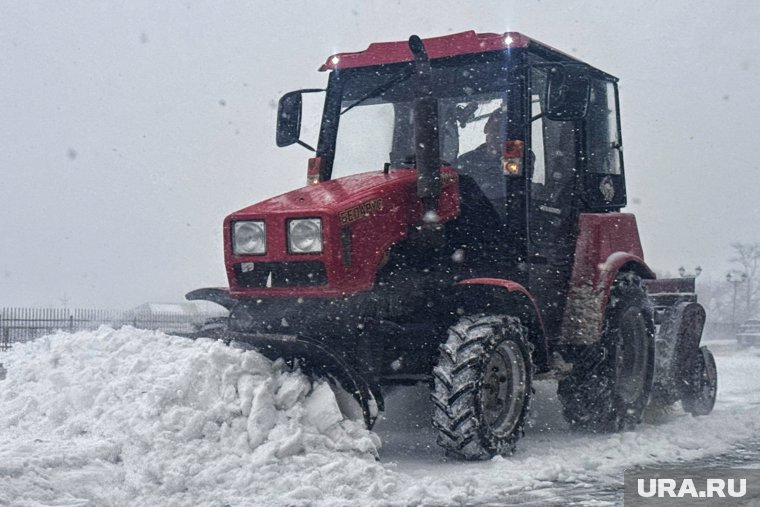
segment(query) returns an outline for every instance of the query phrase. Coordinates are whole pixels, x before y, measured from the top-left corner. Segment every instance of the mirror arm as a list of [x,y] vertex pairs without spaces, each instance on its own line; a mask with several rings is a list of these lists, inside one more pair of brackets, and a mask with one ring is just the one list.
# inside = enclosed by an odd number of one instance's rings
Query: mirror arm
[[299,139],[295,142],[308,150],[312,152],[316,152],[316,149]]
[[292,93],[311,93],[326,92],[326,88],[309,88],[307,89],[302,89],[296,90]]

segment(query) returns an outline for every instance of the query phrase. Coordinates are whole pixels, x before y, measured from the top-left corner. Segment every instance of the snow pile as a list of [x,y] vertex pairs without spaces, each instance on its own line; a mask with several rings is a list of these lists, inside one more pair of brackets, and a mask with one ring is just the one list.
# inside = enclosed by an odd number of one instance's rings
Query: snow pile
[[361,499],[378,481],[381,488],[386,471],[375,461],[379,439],[358,422],[343,420],[330,385],[318,381],[313,384],[304,376],[253,352],[232,348],[210,340],[192,341],[149,331],[102,328],[96,332],[62,333],[15,347],[1,358],[7,367],[7,379],[0,381],[0,505],[26,505],[64,501],[76,505],[114,505],[137,504],[170,505],[255,505],[281,496],[284,505],[306,505],[320,499],[330,505],[332,496]]
[[593,496],[620,487],[625,469],[643,465],[685,463],[728,450],[740,442],[760,442],[760,376],[756,375],[759,355],[728,349],[718,354],[719,394],[714,413],[696,419],[676,407],[656,424],[642,424],[633,432],[596,435],[570,432],[562,417],[554,380],[537,382],[530,424],[514,456],[471,463],[447,460],[435,443],[435,432],[430,426],[429,392],[425,385],[386,394],[388,411],[375,428],[384,441],[380,461],[375,460],[380,439],[357,422],[342,420],[335,396],[327,384],[311,381],[254,352],[231,348],[209,340],[192,341],[147,331],[102,328],[96,332],[53,335],[0,354],[8,373],[0,383],[0,505],[122,506],[127,505],[206,506],[433,506],[579,503],[614,506],[617,501]]

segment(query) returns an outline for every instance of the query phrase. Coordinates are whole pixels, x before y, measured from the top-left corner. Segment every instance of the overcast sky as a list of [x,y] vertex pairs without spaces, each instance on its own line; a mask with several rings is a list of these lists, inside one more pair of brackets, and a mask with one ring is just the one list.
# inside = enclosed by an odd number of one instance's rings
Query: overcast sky
[[179,301],[189,289],[226,283],[223,265],[221,225],[226,213],[303,184],[308,152],[297,146],[281,149],[274,146],[275,104],[281,94],[292,89],[325,85],[326,74],[315,71],[331,53],[363,50],[373,41],[406,40],[409,35],[434,36],[474,29],[480,32],[518,31],[571,54],[620,78],[629,209],[637,215],[647,262],[661,272],[702,265],[704,278],[721,279],[729,268],[730,242],[760,242],[759,136],[760,114],[760,3],[751,1],[482,1],[225,1],[0,1],[0,306],[61,305],[127,308],[148,301]]

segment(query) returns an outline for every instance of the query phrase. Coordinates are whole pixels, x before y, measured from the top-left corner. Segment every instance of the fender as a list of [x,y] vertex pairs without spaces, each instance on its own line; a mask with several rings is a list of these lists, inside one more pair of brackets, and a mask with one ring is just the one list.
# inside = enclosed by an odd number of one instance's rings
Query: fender
[[511,280],[495,278],[473,278],[460,281],[455,284],[457,291],[455,299],[460,308],[464,308],[466,312],[474,312],[487,310],[492,311],[510,313],[522,319],[529,329],[531,343],[536,347],[534,354],[534,362],[540,372],[548,367],[548,343],[540,310],[534,297],[523,285]]
[[586,345],[598,342],[601,336],[604,316],[612,284],[620,271],[632,271],[643,279],[655,279],[656,275],[645,263],[635,218],[633,214],[615,213],[592,214],[588,213],[579,216],[579,231],[574,262],[562,327],[562,342],[574,345]]
[[605,262],[599,266],[600,273],[597,288],[604,296],[604,304],[602,310],[602,314],[606,309],[607,301],[613,283],[619,272],[624,271],[631,271],[635,273],[642,279],[655,279],[656,275],[640,257],[624,252],[616,252],[609,256]]

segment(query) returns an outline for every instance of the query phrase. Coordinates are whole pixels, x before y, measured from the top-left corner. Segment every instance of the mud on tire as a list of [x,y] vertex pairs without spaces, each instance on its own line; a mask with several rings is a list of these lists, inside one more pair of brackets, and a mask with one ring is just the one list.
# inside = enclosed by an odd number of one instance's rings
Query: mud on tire
[[432,397],[434,405],[433,425],[438,431],[438,443],[451,455],[468,460],[483,459],[511,453],[522,434],[532,392],[533,369],[528,331],[518,318],[505,316],[479,315],[464,317],[449,329],[447,342],[442,344],[439,363],[433,370],[434,386]]
[[577,351],[572,359],[574,365],[571,373],[559,383],[558,394],[563,406],[563,415],[572,428],[591,432],[611,432],[631,429],[640,422],[651,392],[654,372],[654,326],[652,305],[640,283],[640,278],[632,273],[626,272],[620,274],[613,284],[603,326],[600,342]]

